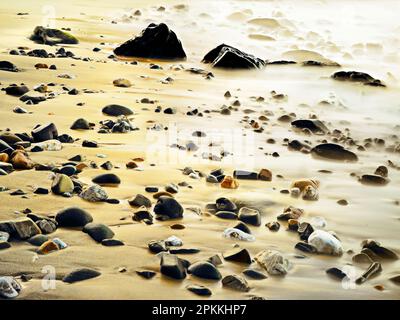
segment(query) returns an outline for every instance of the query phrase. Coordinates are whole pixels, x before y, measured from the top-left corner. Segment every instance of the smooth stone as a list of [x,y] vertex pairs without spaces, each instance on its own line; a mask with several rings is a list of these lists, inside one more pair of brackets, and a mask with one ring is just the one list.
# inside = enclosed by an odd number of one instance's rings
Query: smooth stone
[[300,242],[299,242],[295,245],[295,249],[299,250],[303,252],[310,253],[316,253],[317,251],[317,249],[312,245],[308,243]]
[[166,253],[161,256],[160,267],[160,272],[164,275],[174,279],[180,280],[186,278],[186,272],[185,267],[182,260],[177,257],[176,255],[173,255]]
[[208,288],[204,286],[200,285],[192,284],[194,285],[189,285],[185,288],[188,290],[192,292],[197,295],[202,296],[210,296],[212,295],[212,291]]
[[214,215],[219,218],[224,219],[236,220],[238,217],[236,213],[229,211],[219,211]]
[[109,239],[113,238],[115,234],[114,233],[109,227],[103,224],[97,223],[92,223],[92,222],[85,225],[82,231],[90,235],[94,240],[98,242],[102,242],[105,239]]
[[245,223],[241,222],[240,222],[237,224],[232,228],[240,230],[248,234],[251,234],[251,231]]
[[214,280],[219,280],[223,277],[222,276],[219,271],[214,265],[209,262],[196,262],[189,267],[188,272],[188,273],[200,278]]
[[289,206],[283,210],[283,213],[278,216],[277,219],[286,221],[290,219],[298,219],[304,214],[304,210],[299,208],[296,208],[292,206]]
[[248,268],[243,271],[243,274],[248,277],[255,280],[262,280],[268,278],[267,275],[266,275],[263,273],[254,269]]
[[255,226],[260,226],[261,224],[261,215],[259,211],[258,210],[245,207],[242,207],[239,211],[238,217],[242,222]]
[[90,279],[95,278],[101,275],[101,273],[95,270],[87,268],[81,268],[83,269],[78,269],[66,275],[62,280],[64,282],[69,283],[73,283]]
[[129,40],[116,48],[114,52],[117,56],[138,57],[173,60],[180,59],[186,59],[186,55],[180,41],[172,30],[170,30],[166,24],[162,23],[158,24],[150,23],[147,28],[143,30],[141,34],[133,39]]
[[32,192],[35,194],[45,195],[49,193],[49,190],[46,188],[38,187]]
[[310,150],[313,156],[329,160],[343,161],[348,162],[354,162],[358,161],[358,159],[357,155],[352,152],[345,149],[341,146],[336,144],[330,143],[326,143],[318,145]]
[[49,237],[45,235],[41,234],[40,234],[33,236],[27,240],[28,242],[29,243],[35,246],[40,246],[44,243],[49,240]]
[[237,209],[237,207],[235,203],[230,200],[226,198],[222,197],[223,198],[218,198],[216,201],[216,209],[219,211],[230,211],[235,212]]
[[228,275],[222,279],[222,285],[227,288],[232,289],[237,291],[246,292],[250,291],[250,288],[248,282],[243,277],[236,275]]
[[113,85],[117,87],[122,87],[127,88],[132,86],[131,82],[127,79],[119,78],[121,79],[117,79],[113,81]]
[[124,246],[124,243],[122,241],[115,239],[103,239],[101,242],[102,245],[105,246]]
[[259,173],[258,174],[258,180],[267,181],[272,181],[272,172],[270,170],[266,169],[261,169]]
[[331,234],[323,230],[316,230],[310,235],[308,239],[308,243],[314,246],[318,253],[326,254],[330,255],[339,256],[343,254],[343,249],[340,241],[335,237]]
[[7,249],[11,247],[11,244],[10,243],[6,241],[1,241],[0,239],[0,250],[2,250]]
[[63,209],[58,212],[55,218],[55,219],[60,227],[82,227],[89,223],[93,221],[93,219],[91,215],[86,211],[80,208],[76,207],[68,207],[70,208]]
[[327,274],[339,280],[343,280],[343,279],[348,276],[341,270],[337,268],[333,267],[334,268],[330,268],[327,270],[326,271]]
[[67,248],[68,246],[65,242],[58,238],[53,238],[53,242],[58,246],[60,250]]
[[121,182],[120,178],[116,175],[111,173],[106,173],[108,174],[103,174],[99,175],[92,179],[92,182],[97,184],[100,185],[119,185]]
[[49,234],[55,232],[57,228],[57,224],[54,220],[46,219],[41,219],[43,220],[35,221],[35,222],[38,226],[44,235],[45,234]]
[[14,72],[18,72],[19,70],[14,64],[8,61],[0,61],[0,70],[5,71]]
[[158,200],[157,203],[154,208],[154,213],[159,216],[163,216],[167,218],[168,219],[173,219],[182,218],[184,210],[182,206],[180,205],[178,201],[173,198],[165,196],[161,196]]
[[359,180],[362,184],[367,185],[379,186],[383,186],[389,183],[389,180],[386,178],[379,175],[377,175],[365,174],[364,176],[363,174]]
[[224,253],[223,256],[225,260],[230,261],[248,264],[252,264],[252,260],[249,252],[247,249],[235,248],[230,250],[229,250]]
[[59,249],[58,245],[54,242],[51,240],[47,240],[49,241],[44,242],[37,250],[36,252],[40,254],[45,255],[55,251],[58,251]]
[[25,94],[29,91],[29,88],[27,86],[23,85],[19,86],[10,86],[6,88],[5,89],[6,94],[16,97],[19,97]]
[[307,241],[310,235],[314,232],[314,228],[313,227],[310,223],[304,222],[300,224],[297,230],[300,236],[300,239],[304,241]]
[[119,117],[120,116],[126,116],[133,115],[133,111],[129,108],[121,105],[120,105],[113,104],[105,106],[102,110],[102,114],[103,113],[109,116]]
[[80,118],[76,120],[75,120],[71,126],[70,129],[73,130],[89,130],[91,126],[90,125],[90,124],[86,119]]

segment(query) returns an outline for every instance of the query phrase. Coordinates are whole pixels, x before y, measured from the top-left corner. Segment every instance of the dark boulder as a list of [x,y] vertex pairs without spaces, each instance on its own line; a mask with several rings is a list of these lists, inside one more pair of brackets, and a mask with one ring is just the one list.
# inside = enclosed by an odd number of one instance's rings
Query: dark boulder
[[204,56],[202,62],[207,63],[211,63],[213,67],[227,68],[234,69],[244,69],[261,68],[265,66],[265,62],[261,59],[255,57],[240,50],[225,44],[222,44],[212,50]]
[[0,61],[0,70],[4,71],[15,72],[19,71],[17,67],[12,63],[8,61]]
[[197,262],[190,266],[188,270],[189,273],[200,278],[214,280],[220,280],[222,277],[220,273],[216,267],[212,264],[209,262]]
[[163,254],[161,258],[160,265],[160,271],[163,275],[179,280],[186,278],[186,272],[183,260],[179,259],[177,256],[168,254]]
[[54,123],[50,123],[50,124],[43,125],[39,125],[34,128],[31,133],[33,138],[35,142],[41,142],[49,140],[56,139],[58,136],[58,132],[56,127]]
[[328,128],[324,125],[324,123],[319,120],[310,120],[304,119],[306,120],[296,120],[291,123],[292,126],[298,129],[308,129],[315,134],[324,134],[328,132]]
[[311,152],[313,156],[324,159],[331,160],[350,162],[354,162],[358,161],[358,159],[357,155],[352,152],[345,149],[341,146],[336,144],[330,143],[326,143],[318,145],[316,147],[312,148]]
[[125,116],[133,115],[133,111],[127,107],[120,105],[112,104],[104,107],[102,110],[103,113],[109,116],[113,116],[117,117],[122,115]]
[[175,60],[176,59],[186,59],[186,55],[180,41],[172,30],[169,29],[167,25],[163,23],[157,24],[151,23],[147,28],[143,30],[141,34],[133,39],[129,40],[118,47],[114,51],[115,54],[120,56],[149,58]]
[[111,173],[107,174],[103,174],[99,175],[92,179],[92,182],[101,185],[119,185],[121,182],[120,178],[116,175]]
[[372,86],[378,86],[385,87],[385,85],[378,79],[373,78],[372,76],[368,74],[363,72],[351,71],[341,71],[334,73],[331,77],[336,80],[343,81],[357,82]]
[[29,91],[29,89],[27,86],[23,85],[20,86],[12,85],[6,88],[5,89],[6,94],[17,97],[19,97],[23,95]]
[[95,241],[100,242],[101,242],[106,239],[111,239],[115,235],[113,231],[107,226],[103,224],[91,223],[87,223],[84,227],[82,231],[90,235]]
[[166,196],[162,196],[158,199],[157,203],[154,208],[154,212],[156,215],[165,217],[167,219],[173,219],[182,218],[183,216],[184,209],[183,208],[178,201],[173,198]]
[[89,213],[84,210],[77,207],[69,207],[58,212],[55,218],[55,219],[60,227],[82,227],[89,223],[93,221],[92,217]]

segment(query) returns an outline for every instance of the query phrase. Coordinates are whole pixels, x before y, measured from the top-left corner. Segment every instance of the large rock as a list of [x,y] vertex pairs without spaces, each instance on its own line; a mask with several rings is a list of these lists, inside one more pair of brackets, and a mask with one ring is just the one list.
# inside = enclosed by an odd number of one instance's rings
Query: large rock
[[6,221],[0,222],[0,231],[5,232],[9,234],[13,237],[23,240],[27,239],[38,234],[42,233],[39,227],[35,223],[32,219],[26,217],[16,220]]
[[235,69],[244,69],[261,68],[266,64],[263,60],[255,57],[240,50],[225,44],[222,44],[212,50],[204,56],[202,62],[207,63],[211,63],[213,67],[217,67]]
[[157,203],[154,208],[154,213],[158,216],[159,216],[163,219],[175,219],[182,218],[184,210],[182,206],[180,205],[178,201],[173,198],[166,196],[162,196],[158,199]]
[[78,44],[79,42],[77,38],[70,34],[64,31],[58,29],[46,28],[41,26],[37,26],[34,30],[32,35],[29,38],[33,41],[42,44],[52,45],[61,44]]
[[103,174],[99,175],[92,179],[92,182],[99,185],[119,185],[121,182],[120,178],[117,175],[110,173],[106,174]]
[[31,133],[33,138],[35,142],[40,142],[55,139],[57,139],[58,135],[58,132],[56,127],[54,123],[50,123],[50,124],[36,126],[32,131]]
[[126,116],[133,115],[133,111],[127,107],[120,105],[112,104],[104,107],[102,110],[103,113],[109,116],[116,116],[114,117],[122,116]]
[[69,207],[58,212],[55,218],[57,222],[60,227],[82,227],[89,223],[93,221],[92,217],[89,213],[82,209],[77,207]]
[[239,211],[238,217],[242,222],[255,226],[260,226],[261,224],[261,215],[259,211],[258,210],[246,207],[242,207]]
[[115,234],[114,233],[109,227],[103,224],[91,223],[87,223],[84,227],[82,231],[90,235],[94,240],[98,242],[102,242],[105,239],[109,239],[113,238]]
[[86,268],[81,268],[83,269],[78,269],[66,275],[62,280],[64,282],[69,283],[73,283],[97,277],[101,275],[101,273],[95,270]]
[[207,279],[216,280],[220,280],[222,277],[219,271],[212,263],[208,262],[198,262],[191,265],[188,270],[189,273],[200,278]]
[[186,59],[186,55],[180,41],[172,30],[169,29],[167,25],[163,23],[157,24],[152,23],[145,29],[144,29],[140,35],[124,43],[115,49],[114,53],[119,56],[136,57],[163,59]]
[[323,230],[316,230],[310,235],[308,239],[308,243],[314,246],[318,253],[326,254],[330,255],[339,256],[343,254],[343,249],[340,241],[335,237],[331,234]]
[[5,88],[5,90],[6,94],[17,97],[19,97],[25,94],[29,91],[29,88],[27,86],[23,85],[19,86],[15,85],[10,85],[9,87]]
[[17,67],[12,63],[8,61],[0,61],[0,70],[4,71],[15,72],[19,71]]
[[343,161],[346,162],[354,162],[358,161],[358,159],[357,155],[352,152],[345,149],[341,146],[336,144],[330,143],[323,143],[325,144],[320,144],[315,147],[311,150],[312,155],[318,157],[316,158],[321,158],[329,160]]
[[175,279],[180,280],[186,278],[186,271],[183,263],[181,259],[174,255],[168,254],[166,253],[161,256],[160,267],[160,271],[162,274]]
[[329,130],[322,121],[318,120],[311,120],[306,119],[302,120],[296,120],[292,122],[291,123],[292,126],[298,129],[307,129],[311,131],[312,133],[317,134],[324,134],[328,132]]

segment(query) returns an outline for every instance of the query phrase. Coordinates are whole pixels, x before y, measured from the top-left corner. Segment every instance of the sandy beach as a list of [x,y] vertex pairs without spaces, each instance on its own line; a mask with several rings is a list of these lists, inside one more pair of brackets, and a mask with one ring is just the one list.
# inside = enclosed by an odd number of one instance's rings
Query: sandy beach
[[[72,143],[63,143],[60,151],[34,150],[37,140],[12,148],[23,150],[35,166],[25,170],[16,169],[0,176],[0,222],[15,221],[31,214],[58,220],[57,228],[46,235],[49,240],[57,238],[68,246],[46,254],[38,254],[38,248],[25,239],[11,236],[0,252],[0,276],[13,276],[21,286],[17,299],[280,299],[400,299],[400,289],[400,159],[400,29],[398,1],[305,1],[241,1],[235,0],[207,1],[78,1],[5,1],[0,2],[0,61],[8,61],[18,68],[18,72],[0,71],[0,140],[7,140],[7,136],[32,132],[37,125],[55,124],[58,133],[73,137]],[[248,288],[240,290],[224,285],[224,281],[195,276],[189,266],[184,279],[174,279],[160,272],[160,260],[165,252],[156,254],[148,249],[149,241],[163,241],[173,235],[183,241],[183,248],[198,250],[188,254],[176,253],[177,259],[185,259],[192,265],[219,254],[221,264],[213,264],[222,277],[237,275]],[[113,49],[141,33],[151,23],[165,23],[181,42],[187,58],[177,61],[115,56]],[[117,186],[101,185],[111,201],[87,201],[74,191],[69,195],[53,192],[54,179],[65,165],[80,169],[69,176],[86,190],[100,174],[115,174],[120,180]],[[138,208],[129,203],[138,193],[151,200],[151,207],[146,209],[153,217],[158,200],[145,189],[150,186],[169,191],[184,210],[180,219],[138,221],[133,219]],[[230,70],[202,63],[203,56],[223,42],[267,62],[261,69]],[[61,226],[58,212],[71,207],[78,207],[89,213],[94,223],[106,226],[123,245],[110,246],[97,242],[79,227]],[[258,226],[246,223],[254,242],[224,236],[224,231],[247,219],[222,219],[211,208],[218,198],[227,198],[237,205],[236,216],[244,208],[255,209],[260,222]],[[294,248],[300,242],[298,226],[306,222],[340,247],[340,254],[307,252]],[[66,31],[80,40],[78,44],[47,45],[34,42],[29,38],[37,25]],[[104,121],[118,119],[101,112],[106,105],[124,105],[133,112],[127,116],[133,128],[124,133],[104,130]],[[327,142],[339,145],[356,157],[356,162],[315,156],[317,147]],[[254,259],[264,250],[279,252],[285,270],[283,274],[272,274]],[[357,81],[339,81],[331,75],[341,71],[358,71],[380,80],[379,85]],[[47,97],[38,104],[25,103],[18,97],[5,93],[11,84],[28,86],[28,95]],[[86,267],[99,273],[93,278],[73,283],[63,281],[69,273]],[[61,47],[74,54],[70,57],[42,57],[9,53],[39,49],[55,54]],[[222,168],[225,179],[232,176],[237,188],[224,188],[222,180],[210,183],[210,172]],[[245,249],[252,261],[248,263],[225,259],[227,250]],[[300,217],[288,219],[277,219],[289,205],[303,210]],[[382,269],[361,284],[355,283],[374,262]],[[187,289],[191,284],[209,288],[212,294],[203,297]],[[302,188],[297,188],[296,181],[306,181],[315,199],[305,199]],[[71,125],[80,117],[91,124],[87,130],[71,130]],[[266,275],[262,281],[242,273],[247,268]],[[326,273],[331,267],[344,271],[345,280]],[[254,173],[256,178],[233,177],[235,170]],[[150,280],[140,276],[138,269],[156,272]],[[130,86],[115,86],[116,79],[130,80]],[[84,140],[97,142],[97,148],[82,147]],[[279,222],[279,231],[271,231],[265,224]],[[273,174],[267,179],[260,179],[262,168]],[[46,280],[49,270],[54,273],[54,283]],[[34,193],[38,187],[49,190],[47,194]],[[297,126],[293,122],[305,119],[312,121]],[[368,247],[364,241],[369,239],[379,242]],[[38,170],[38,164],[49,166],[51,170]],[[108,161],[112,164],[106,171],[101,165]],[[84,156],[78,161],[69,160],[76,155]],[[37,64],[56,65],[54,70]],[[5,155],[0,168],[7,168]],[[17,105],[27,113],[16,113]],[[363,250],[364,263],[357,260]],[[9,195],[20,189],[25,194]]]

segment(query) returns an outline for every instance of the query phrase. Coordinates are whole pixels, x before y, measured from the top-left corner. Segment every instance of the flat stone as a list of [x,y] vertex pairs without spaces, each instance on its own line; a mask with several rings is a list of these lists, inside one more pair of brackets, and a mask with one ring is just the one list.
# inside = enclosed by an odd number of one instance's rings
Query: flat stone
[[120,178],[116,175],[111,173],[105,173],[107,174],[103,174],[99,175],[92,179],[92,182],[99,185],[119,185],[121,182]]
[[196,295],[203,296],[210,296],[212,295],[212,291],[208,288],[204,286],[200,285],[192,284],[194,285],[189,285],[185,288],[188,290],[196,294]]
[[109,227],[103,224],[97,223],[92,223],[92,222],[85,225],[82,231],[90,235],[94,240],[98,242],[102,242],[105,239],[109,239],[113,238],[115,234],[114,233]]
[[64,282],[69,283],[73,283],[90,279],[95,278],[101,275],[101,273],[95,270],[87,268],[81,268],[83,269],[78,269],[73,271],[65,276],[62,280]]
[[245,207],[242,207],[239,211],[238,217],[242,222],[255,226],[260,226],[261,224],[261,215],[259,211],[258,210]]

